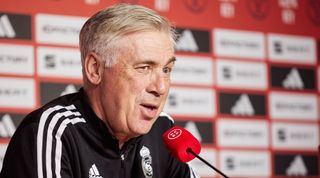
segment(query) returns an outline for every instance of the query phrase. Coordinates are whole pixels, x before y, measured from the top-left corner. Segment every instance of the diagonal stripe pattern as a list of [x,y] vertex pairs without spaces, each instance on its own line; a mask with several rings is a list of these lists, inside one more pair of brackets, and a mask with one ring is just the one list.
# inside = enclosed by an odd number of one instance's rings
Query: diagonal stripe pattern
[[85,123],[86,121],[82,118],[80,113],[76,111],[76,107],[74,105],[64,106],[59,105],[49,108],[42,113],[39,124],[37,135],[37,162],[38,178],[51,178],[55,177],[57,178],[61,178],[61,165],[62,145],[61,138],[66,127],[70,124],[74,125],[78,123]]

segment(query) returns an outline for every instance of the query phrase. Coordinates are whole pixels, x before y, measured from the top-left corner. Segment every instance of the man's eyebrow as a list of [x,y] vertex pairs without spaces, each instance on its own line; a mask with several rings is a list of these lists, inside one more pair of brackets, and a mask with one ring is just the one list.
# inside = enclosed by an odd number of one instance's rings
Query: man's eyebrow
[[170,64],[171,63],[176,61],[177,60],[175,56],[174,56],[172,57],[168,60],[168,61],[166,65]]
[[[156,62],[151,60],[147,60],[147,61],[138,62],[141,64],[147,64],[156,65]],[[176,61],[176,57],[174,56],[170,58],[169,58],[168,62],[165,64],[167,65],[171,63]]]

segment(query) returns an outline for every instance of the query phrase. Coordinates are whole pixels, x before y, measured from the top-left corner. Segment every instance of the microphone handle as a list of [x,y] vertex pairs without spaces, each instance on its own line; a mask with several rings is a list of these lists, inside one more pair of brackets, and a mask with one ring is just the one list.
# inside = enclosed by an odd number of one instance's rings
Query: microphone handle
[[199,159],[207,165],[213,169],[221,175],[226,178],[228,178],[228,176],[227,176],[223,173],[208,162],[194,152],[193,151],[191,148],[187,148],[187,150],[186,151],[190,153]]

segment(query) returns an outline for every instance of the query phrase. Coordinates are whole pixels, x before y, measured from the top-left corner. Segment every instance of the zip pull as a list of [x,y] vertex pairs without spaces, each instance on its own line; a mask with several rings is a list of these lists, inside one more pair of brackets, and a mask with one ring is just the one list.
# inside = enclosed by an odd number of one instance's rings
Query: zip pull
[[120,156],[121,162],[120,160],[121,164],[120,177],[126,177],[126,171],[125,164],[124,159],[125,161],[125,157],[124,153],[121,153]]
[[121,168],[124,168],[124,165],[125,155],[123,154],[120,155],[121,163]]

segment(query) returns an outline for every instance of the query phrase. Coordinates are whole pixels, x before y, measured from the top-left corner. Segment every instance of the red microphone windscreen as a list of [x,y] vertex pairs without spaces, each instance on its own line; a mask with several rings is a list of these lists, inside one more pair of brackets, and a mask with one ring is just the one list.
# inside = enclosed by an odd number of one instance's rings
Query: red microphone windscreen
[[190,161],[196,157],[190,153],[186,151],[190,147],[194,153],[199,154],[201,149],[200,143],[199,142],[190,132],[183,128],[178,126],[175,126],[170,129],[164,133],[162,137],[165,144],[169,150],[173,155],[175,157],[181,161],[186,162]]

